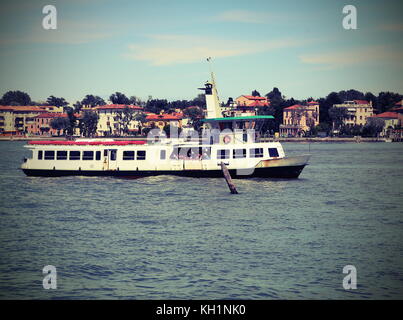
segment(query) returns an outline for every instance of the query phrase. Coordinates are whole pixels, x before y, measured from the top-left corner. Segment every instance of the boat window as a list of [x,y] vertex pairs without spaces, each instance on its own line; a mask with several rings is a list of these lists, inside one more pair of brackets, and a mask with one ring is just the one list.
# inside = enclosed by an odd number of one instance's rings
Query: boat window
[[45,151],[44,159],[47,160],[54,160],[55,155],[55,151]]
[[104,152],[104,157],[107,157],[108,155],[108,150],[105,149]]
[[137,151],[137,160],[145,160],[146,158],[146,151]]
[[110,149],[110,160],[112,161],[116,161],[117,157],[117,151],[116,149],[112,149],[111,151]]
[[165,160],[166,158],[166,150],[161,150],[160,153],[160,158],[161,160]]
[[243,133],[243,142],[247,142],[248,140],[248,134],[247,133]]
[[234,149],[233,152],[233,158],[246,158],[246,149]]
[[96,151],[96,160],[100,160],[101,158],[101,151]]
[[42,160],[43,156],[43,151],[38,151],[38,160]]
[[202,148],[202,154],[201,152],[202,156],[202,160],[207,160],[211,159],[211,147],[202,147],[201,150]]
[[279,154],[277,148],[268,148],[270,158],[271,157],[279,157]]
[[57,151],[57,160],[67,160],[67,151]]
[[80,160],[80,151],[70,151],[69,154],[69,160]]
[[123,151],[123,160],[135,160],[135,152],[133,151]]
[[222,150],[217,150],[217,159],[229,159],[230,151],[229,149],[226,149]]
[[174,149],[171,155],[170,154],[170,159],[174,160],[178,160],[179,158],[179,156],[180,148],[174,148]]
[[83,151],[83,156],[82,160],[93,160],[94,158],[94,152],[92,151]]
[[263,157],[263,148],[254,148],[250,149],[250,157],[253,158]]

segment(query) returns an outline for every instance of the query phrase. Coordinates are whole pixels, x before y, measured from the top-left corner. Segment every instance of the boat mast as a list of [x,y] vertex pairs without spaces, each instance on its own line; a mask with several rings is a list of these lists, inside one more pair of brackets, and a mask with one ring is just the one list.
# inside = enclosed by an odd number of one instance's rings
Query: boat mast
[[205,87],[206,88],[200,88],[198,89],[203,90],[205,91],[205,95],[207,111],[207,118],[222,118],[223,116],[221,110],[218,94],[218,92],[216,86],[215,78],[211,65],[211,57],[207,58],[207,62],[209,62],[209,67],[211,76],[211,80],[210,82],[206,82]]

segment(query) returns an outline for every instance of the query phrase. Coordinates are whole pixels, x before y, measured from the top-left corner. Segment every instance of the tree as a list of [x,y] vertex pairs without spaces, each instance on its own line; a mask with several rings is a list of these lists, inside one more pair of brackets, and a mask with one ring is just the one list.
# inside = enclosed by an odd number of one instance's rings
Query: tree
[[67,128],[66,133],[70,137],[74,135],[74,129],[76,128],[77,124],[77,119],[74,113],[74,109],[70,107],[68,107],[67,106],[66,111],[68,118],[69,124]]
[[192,107],[186,108],[183,113],[185,117],[189,118],[190,120],[190,122],[194,129],[197,131],[200,129],[202,124],[200,120],[204,118],[204,115],[203,110],[199,107],[194,106]]
[[90,107],[92,108],[99,105],[105,105],[105,102],[101,97],[92,95],[86,95],[84,99],[81,102],[82,105],[86,107]]
[[81,112],[81,110],[83,106],[80,101],[76,101],[76,102],[77,103],[73,104],[74,112],[77,113]]
[[60,118],[55,118],[51,120],[50,125],[52,128],[58,131],[58,135],[60,135],[60,131],[62,131],[62,135],[66,135],[66,132],[69,127],[70,123],[68,118],[62,118],[58,117]]
[[119,92],[117,92],[113,94],[109,97],[109,99],[113,104],[117,104],[130,105],[130,100],[123,94]]
[[359,91],[352,89],[345,91],[343,90],[338,93],[338,95],[340,99],[342,102],[346,101],[359,100],[363,100],[365,97],[363,93]]
[[135,96],[131,96],[129,99],[131,105],[144,106],[145,104],[141,99]]
[[259,114],[264,115],[270,115],[274,116],[274,121],[267,121],[263,124],[262,128],[262,132],[273,131],[279,132],[279,127],[283,120],[283,111],[284,107],[291,106],[289,105],[295,104],[293,99],[290,101],[285,101],[279,89],[274,87],[272,91],[266,94],[267,99],[270,101],[270,105],[266,107],[259,108]]
[[276,98],[279,99],[283,99],[282,95],[278,88],[276,87],[274,87],[272,91],[266,94],[266,96],[269,100],[276,99]]
[[385,125],[385,121],[383,119],[379,118],[369,117],[366,124],[363,128],[362,133],[363,136],[378,137],[380,132],[382,132],[383,129]]
[[375,109],[377,106],[377,97],[373,94],[371,92],[367,92],[364,97],[365,100],[369,102],[372,102],[372,105]]
[[390,108],[395,106],[396,103],[402,100],[403,96],[397,93],[389,92],[380,92],[377,99],[377,108],[379,113],[380,113],[384,112]]
[[360,125],[345,125],[341,126],[339,134],[341,135],[350,136],[357,136],[361,135],[362,130],[362,126]]
[[191,102],[191,106],[197,106],[201,108],[206,108],[205,94],[201,93],[202,94],[198,94]]
[[190,106],[191,106],[191,101],[185,100],[175,100],[177,101],[168,102],[169,108],[174,109],[180,109],[182,110]]
[[85,111],[79,123],[80,133],[82,135],[85,137],[91,137],[95,136],[97,129],[98,122],[99,118],[98,114],[92,111]]
[[328,94],[326,98],[320,98],[318,102],[319,102],[319,114],[321,122],[327,123],[332,126],[332,120],[330,116],[329,110],[334,107],[332,106],[335,104],[339,104],[342,102],[337,92],[332,92]]
[[116,119],[118,122],[119,129],[118,127],[119,133],[120,135],[129,133],[129,126],[132,121],[135,120],[135,111],[127,106],[122,110],[124,111],[118,111],[116,114]]
[[321,122],[321,123],[317,125],[317,126],[313,129],[317,132],[315,133],[324,132],[328,135],[331,130],[331,126],[328,123],[324,122]]
[[332,119],[333,126],[333,130],[338,130],[342,125],[345,119],[348,117],[348,113],[347,108],[341,107],[331,107],[333,108],[329,109],[329,114],[331,121]]
[[47,104],[50,106],[62,107],[66,107],[68,104],[68,102],[63,98],[58,98],[52,95],[51,96],[47,98]]
[[139,130],[138,130],[140,134],[141,135],[144,124],[147,122],[147,116],[146,114],[142,112],[143,113],[139,113],[135,115],[135,120],[139,122],[140,123],[139,128]]
[[9,91],[5,93],[2,97],[0,101],[0,105],[20,106],[24,106],[32,104],[31,103],[31,99],[29,95],[27,93],[20,91],[16,90],[18,91]]
[[165,99],[150,99],[152,100],[148,100],[145,107],[145,110],[156,114],[160,114],[161,111],[164,110],[168,109],[168,101]]
[[252,96],[256,97],[260,97],[260,93],[256,90],[253,90],[252,92]]

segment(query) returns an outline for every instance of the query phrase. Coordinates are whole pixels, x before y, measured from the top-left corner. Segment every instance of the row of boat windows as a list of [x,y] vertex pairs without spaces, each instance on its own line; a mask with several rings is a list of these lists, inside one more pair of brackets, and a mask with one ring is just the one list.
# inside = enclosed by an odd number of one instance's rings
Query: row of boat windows
[[[249,157],[252,158],[260,158],[264,156],[264,149],[262,148],[253,148],[249,149]],[[248,157],[247,156],[247,150],[245,149],[233,149],[232,157],[235,159],[244,158]],[[225,149],[221,150],[217,150],[217,159],[229,159],[230,157],[230,151],[232,151],[228,149]],[[279,154],[277,148],[268,148],[269,156],[272,157],[279,157]]]
[[[101,160],[101,151],[66,151],[38,151],[38,160],[56,160],[72,160]],[[123,151],[123,160],[146,160],[146,151],[136,151],[138,152],[132,151]],[[117,150],[109,150],[110,154],[109,159],[113,161],[117,160]],[[108,150],[104,150],[104,157],[108,156]]]
[[[211,159],[211,148],[201,147],[202,148],[192,147],[180,148],[175,148],[170,157],[170,159],[175,160],[204,160]],[[230,159],[231,157],[235,159],[247,158],[247,149],[241,148],[243,149],[221,149],[217,150],[217,159]],[[264,157],[264,148],[250,148],[249,151],[249,158],[259,158]],[[277,148],[268,148],[268,152],[270,157],[279,157],[279,154]],[[160,158],[165,160],[165,153],[164,156]]]
[[[101,160],[101,151],[82,151],[44,151],[40,150],[38,153],[38,160],[87,160]],[[146,151],[139,150],[137,151],[123,151],[122,160],[146,160]],[[249,151],[249,158],[260,158],[264,156],[264,148],[251,148]],[[236,159],[245,158],[247,157],[247,149],[232,149],[232,158]],[[231,155],[231,149],[221,149],[217,151],[217,159],[230,159]],[[104,150],[104,157],[108,156],[108,151],[110,152],[109,159],[113,161],[117,160],[117,150]],[[280,157],[277,148],[268,148],[269,157]],[[204,159],[210,159],[210,152],[206,150],[197,157],[195,158]],[[172,159],[181,159],[180,150],[176,149],[170,157]],[[166,160],[166,150],[160,150],[160,160]]]

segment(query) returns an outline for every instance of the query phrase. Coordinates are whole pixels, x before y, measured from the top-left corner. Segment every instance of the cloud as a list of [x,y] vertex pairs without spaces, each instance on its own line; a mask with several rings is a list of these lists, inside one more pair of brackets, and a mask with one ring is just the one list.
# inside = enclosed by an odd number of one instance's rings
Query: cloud
[[200,61],[208,57],[220,58],[258,53],[283,48],[297,46],[307,42],[307,40],[286,39],[269,41],[244,41],[223,39],[214,37],[198,36],[176,35],[162,34],[164,35],[150,35],[146,37],[151,41],[147,43],[129,45],[129,52],[124,55],[130,59],[147,61],[152,65],[158,66],[185,63],[190,63]]
[[319,53],[303,55],[299,57],[302,63],[317,65],[326,69],[332,69],[368,63],[392,63],[402,65],[403,63],[400,51],[391,47],[383,46],[372,46],[370,47],[363,47],[340,51],[336,51],[324,53]]
[[380,26],[380,29],[385,31],[402,32],[403,32],[403,23],[391,23],[387,24],[384,24]]
[[45,30],[41,28],[36,30],[27,37],[26,41],[44,43],[74,44],[79,44],[91,42],[111,37],[115,33],[105,30],[105,25],[101,26],[97,23],[85,22],[79,22],[67,20],[61,20],[56,30]]
[[231,11],[227,11],[223,12],[215,17],[215,20],[229,22],[252,23],[267,23],[274,17],[269,14],[264,12],[253,11],[243,10],[229,10]]
[[[96,21],[85,21],[87,22],[62,19],[57,19],[57,29],[53,30],[45,30],[40,23],[33,25],[28,25],[24,28],[17,29],[13,34],[3,32],[0,36],[0,45],[5,45],[21,43],[49,43],[74,45],[93,42],[109,38],[120,33],[119,29],[123,25],[99,23]],[[24,32],[22,31],[29,30],[29,32]]]

